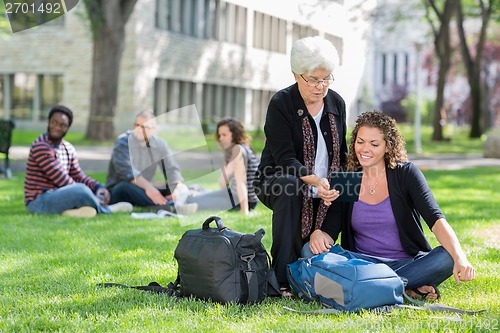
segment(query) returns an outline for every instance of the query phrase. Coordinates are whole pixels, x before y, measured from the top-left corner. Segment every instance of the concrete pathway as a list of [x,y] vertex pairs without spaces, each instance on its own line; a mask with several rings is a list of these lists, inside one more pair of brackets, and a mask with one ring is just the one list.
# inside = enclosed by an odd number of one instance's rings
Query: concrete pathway
[[[456,170],[458,169],[478,167],[500,167],[500,159],[484,158],[478,154],[468,154],[464,155],[458,154],[439,154],[441,155],[424,156],[410,155],[409,159],[423,170],[430,169]],[[107,171],[112,149],[111,147],[77,147],[77,152],[80,163],[85,172],[103,172]],[[218,152],[210,154],[203,152],[187,152],[178,155],[177,160],[182,170],[200,170],[207,169],[207,164],[212,160],[217,165],[221,165],[222,161],[222,154]],[[29,147],[19,146],[14,146],[10,148],[11,167],[13,172],[24,172],[29,152]],[[3,160],[0,165],[3,167]]]

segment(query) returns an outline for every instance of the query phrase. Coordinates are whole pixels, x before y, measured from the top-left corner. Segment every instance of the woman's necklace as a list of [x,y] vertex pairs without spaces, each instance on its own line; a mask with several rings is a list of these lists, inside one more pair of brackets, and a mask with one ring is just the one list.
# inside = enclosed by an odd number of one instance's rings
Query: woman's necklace
[[382,176],[383,175],[385,174],[385,167],[383,171],[384,172],[381,172],[377,178],[377,179],[374,185],[373,186],[367,182],[368,188],[369,186],[369,191],[370,195],[374,195],[376,191],[376,187]]

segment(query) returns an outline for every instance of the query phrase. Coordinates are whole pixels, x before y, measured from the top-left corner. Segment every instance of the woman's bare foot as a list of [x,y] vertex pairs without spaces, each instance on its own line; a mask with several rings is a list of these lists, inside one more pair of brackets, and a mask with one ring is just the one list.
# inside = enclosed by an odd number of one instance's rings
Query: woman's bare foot
[[439,296],[439,292],[436,287],[435,287],[431,285],[425,285],[420,287],[412,289],[409,289],[405,291],[408,296],[415,298],[425,300],[429,300],[434,301],[438,299],[440,295]]
[[284,297],[293,297],[293,293],[289,285],[285,284],[281,284],[283,285],[280,285],[280,292],[283,298]]

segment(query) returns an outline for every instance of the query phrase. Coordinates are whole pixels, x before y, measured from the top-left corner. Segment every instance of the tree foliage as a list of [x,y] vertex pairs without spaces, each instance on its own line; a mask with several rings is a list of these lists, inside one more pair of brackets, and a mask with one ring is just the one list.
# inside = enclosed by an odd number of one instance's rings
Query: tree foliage
[[6,16],[5,9],[5,8],[2,3],[0,6],[0,39],[2,34],[11,33],[10,24]]

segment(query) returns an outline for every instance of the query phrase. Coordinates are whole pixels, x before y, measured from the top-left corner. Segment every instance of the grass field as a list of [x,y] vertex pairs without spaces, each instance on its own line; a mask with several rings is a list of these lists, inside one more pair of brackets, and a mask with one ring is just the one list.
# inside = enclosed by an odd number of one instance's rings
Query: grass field
[[[260,304],[247,306],[223,305],[189,299],[177,300],[166,296],[131,290],[95,287],[100,282],[113,282],[139,286],[154,281],[164,285],[175,279],[177,270],[173,253],[179,239],[186,230],[200,227],[206,215],[199,215],[181,221],[174,219],[135,220],[125,214],[100,215],[92,219],[69,218],[56,215],[28,215],[23,205],[23,175],[17,174],[15,180],[0,179],[0,332],[341,332],[483,332],[499,330],[500,306],[499,292],[500,278],[500,226],[499,217],[500,197],[500,168],[479,168],[454,171],[426,171],[425,174],[436,197],[451,224],[456,231],[469,258],[477,270],[477,280],[459,285],[449,279],[440,287],[442,304],[469,309],[488,309],[485,313],[474,316],[446,314],[412,310],[396,310],[388,314],[378,315],[371,313],[332,315],[305,315],[288,312],[283,306],[304,310],[322,308],[317,304],[308,304],[298,299],[282,299],[269,298]],[[271,245],[271,212],[261,205],[250,217],[245,218],[236,213],[224,213],[220,215],[228,227],[241,232],[253,232],[262,227],[267,231],[263,241],[268,250]],[[432,246],[438,244],[427,230]],[[92,174],[101,182],[105,174]]]

